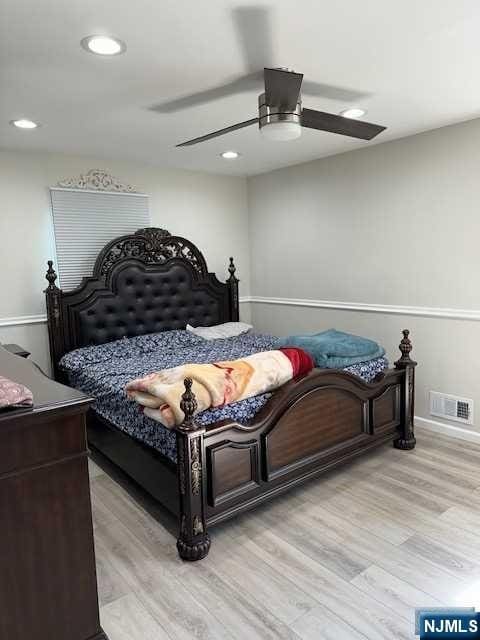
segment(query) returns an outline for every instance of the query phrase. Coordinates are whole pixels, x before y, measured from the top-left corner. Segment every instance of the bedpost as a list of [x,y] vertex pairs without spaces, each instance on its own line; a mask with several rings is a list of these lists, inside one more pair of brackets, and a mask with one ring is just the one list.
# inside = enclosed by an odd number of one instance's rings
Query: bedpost
[[418,364],[409,357],[412,350],[412,344],[409,338],[409,329],[402,330],[403,337],[399,346],[402,355],[395,363],[396,369],[400,369],[405,371],[402,394],[401,427],[400,437],[394,440],[394,447],[399,449],[410,450],[414,448],[416,444],[416,440],[414,434],[414,403],[415,381],[415,368]]
[[192,391],[192,378],[185,378],[184,382],[185,388],[180,405],[185,417],[183,423],[176,428],[177,436],[177,462],[180,504],[179,516],[180,522],[180,530],[177,542],[177,547],[180,557],[184,560],[194,561],[202,559],[208,554],[210,546],[210,538],[206,529],[205,512],[204,484],[205,472],[203,461],[204,457],[203,436],[205,429],[196,425],[193,416],[197,406],[195,396]]
[[55,380],[62,380],[62,375],[57,364],[64,353],[64,335],[62,311],[61,299],[62,295],[62,290],[57,287],[55,283],[57,278],[57,274],[53,268],[53,261],[48,259],[48,269],[45,276],[48,282],[48,286],[44,291],[46,298],[47,320],[52,371]]
[[239,302],[238,287],[239,279],[235,275],[236,269],[233,257],[230,257],[228,270],[230,275],[226,282],[229,288],[229,309],[230,321],[239,321]]

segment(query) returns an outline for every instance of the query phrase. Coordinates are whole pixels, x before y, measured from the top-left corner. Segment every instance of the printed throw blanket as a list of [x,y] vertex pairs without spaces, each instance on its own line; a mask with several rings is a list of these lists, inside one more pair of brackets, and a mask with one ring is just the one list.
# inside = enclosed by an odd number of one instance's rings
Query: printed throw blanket
[[187,376],[193,380],[192,390],[195,395],[197,403],[197,412],[235,402],[274,390],[298,375],[304,375],[313,369],[314,363],[310,355],[298,348],[283,348],[258,353],[236,360],[219,362],[208,364],[187,364],[153,373],[128,383],[125,388],[128,397],[134,400],[143,408],[144,414],[170,428],[183,422],[184,415],[180,408],[181,397],[185,390],[184,380]]
[[0,376],[0,409],[6,408],[27,407],[33,406],[33,398],[32,393],[28,388],[21,384],[13,381],[2,376]]

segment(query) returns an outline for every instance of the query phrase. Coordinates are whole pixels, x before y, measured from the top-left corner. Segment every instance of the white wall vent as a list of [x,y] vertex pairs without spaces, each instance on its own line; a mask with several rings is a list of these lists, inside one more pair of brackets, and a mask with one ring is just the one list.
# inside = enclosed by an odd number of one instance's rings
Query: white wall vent
[[452,420],[467,424],[473,424],[473,400],[456,396],[430,391],[430,415],[441,417],[447,420]]

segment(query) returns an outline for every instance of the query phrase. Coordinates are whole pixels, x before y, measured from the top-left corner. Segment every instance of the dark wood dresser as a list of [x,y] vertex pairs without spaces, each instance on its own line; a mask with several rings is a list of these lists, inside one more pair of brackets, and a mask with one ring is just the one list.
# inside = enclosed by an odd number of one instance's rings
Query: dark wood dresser
[[99,621],[98,603],[85,429],[85,415],[91,400],[81,393],[50,380],[30,361],[13,354],[0,347],[0,375],[25,385],[33,392],[34,408],[0,411],[0,639],[8,640],[106,640]]

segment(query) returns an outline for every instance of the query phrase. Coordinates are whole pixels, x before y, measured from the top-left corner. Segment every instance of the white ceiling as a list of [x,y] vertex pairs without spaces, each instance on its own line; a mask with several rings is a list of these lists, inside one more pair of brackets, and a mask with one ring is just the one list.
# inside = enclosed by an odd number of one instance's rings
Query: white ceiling
[[[471,0],[344,0],[340,2],[274,0],[256,6],[270,11],[271,43],[265,25],[248,28],[249,57],[245,53],[245,40],[240,37],[234,17],[254,3],[238,0],[0,0],[0,144],[1,148],[45,150],[142,161],[159,165],[239,175],[254,174],[480,116],[480,1]],[[308,80],[339,86],[363,95],[350,101],[303,95],[304,106],[337,113],[350,105],[368,109],[366,119],[389,128],[371,143],[305,129],[300,140],[278,143],[265,140],[254,126],[196,146],[176,149],[174,144],[256,116],[256,102],[262,84],[241,93],[172,113],[154,112],[152,105],[221,85],[263,66],[286,66],[303,73]],[[98,33],[113,34],[127,42],[127,54],[110,58],[88,54],[78,44],[84,36]],[[34,131],[16,130],[7,123],[21,116],[40,121],[44,126]],[[243,154],[239,160],[227,162],[218,156],[225,149],[234,149]]]

